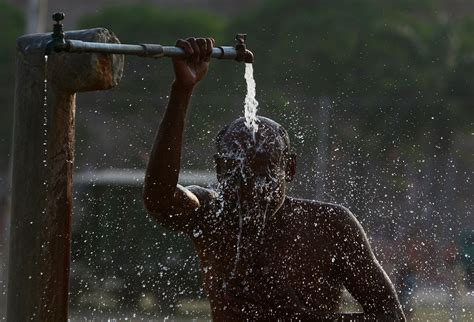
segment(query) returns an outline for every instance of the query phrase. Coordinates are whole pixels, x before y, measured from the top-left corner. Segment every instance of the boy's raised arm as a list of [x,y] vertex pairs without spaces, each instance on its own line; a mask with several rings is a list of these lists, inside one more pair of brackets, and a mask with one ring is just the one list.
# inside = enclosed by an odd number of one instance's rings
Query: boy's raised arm
[[178,40],[176,46],[184,49],[187,54],[187,58],[173,58],[173,63],[175,74],[175,79],[172,86],[168,105],[155,139],[150,155],[145,177],[143,197],[146,210],[163,224],[172,228],[179,228],[189,220],[188,215],[200,206],[200,199],[188,189],[177,185],[180,167],[183,133],[186,114],[194,87],[207,74],[211,52],[214,45],[214,40],[210,38],[189,38],[185,40]]

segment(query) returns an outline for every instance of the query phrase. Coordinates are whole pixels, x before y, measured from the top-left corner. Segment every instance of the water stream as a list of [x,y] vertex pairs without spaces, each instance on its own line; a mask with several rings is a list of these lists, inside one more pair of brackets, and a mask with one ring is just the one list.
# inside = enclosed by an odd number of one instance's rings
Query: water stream
[[[253,65],[250,63],[245,63],[245,72],[244,77],[246,81],[247,89],[246,95],[244,103],[244,115],[246,120],[245,123],[246,127],[251,131],[253,140],[255,143],[255,135],[258,130],[257,117],[257,110],[258,102],[255,97],[256,95],[256,83],[253,76]],[[239,228],[237,236],[236,247],[236,255],[234,261],[234,266],[230,276],[231,279],[235,277],[237,270],[238,265],[241,258],[241,254],[243,226],[243,216],[241,204],[240,196],[238,196],[239,214]],[[265,210],[263,226],[265,225],[266,215],[266,210]],[[241,175],[245,178],[245,174],[243,172]],[[242,147],[241,149],[243,150],[246,148]],[[243,167],[239,170],[243,171]]]
[[245,63],[245,74],[244,76],[246,81],[247,87],[247,91],[244,103],[244,115],[246,120],[245,124],[252,134],[255,141],[255,133],[258,131],[257,116],[256,117],[258,102],[255,98],[256,94],[256,83],[253,76],[253,65],[250,63]]

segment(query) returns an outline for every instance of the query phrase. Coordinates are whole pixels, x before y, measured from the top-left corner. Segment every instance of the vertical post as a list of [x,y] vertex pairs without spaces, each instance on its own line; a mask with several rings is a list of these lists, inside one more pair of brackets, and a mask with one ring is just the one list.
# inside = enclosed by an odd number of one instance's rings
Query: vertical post
[[[69,268],[70,260],[72,205],[72,177],[74,162],[75,104],[76,92],[108,89],[118,84],[123,70],[123,56],[99,54],[77,54],[55,53],[48,58],[47,68],[45,64],[44,49],[51,36],[47,34],[37,34],[20,37],[17,42],[17,59],[13,148],[12,209],[10,240],[7,316],[8,321],[67,321]],[[115,35],[104,29],[93,29],[67,33],[66,38],[86,41],[107,42],[119,42]],[[44,104],[46,77],[48,81],[47,92],[47,104]]]

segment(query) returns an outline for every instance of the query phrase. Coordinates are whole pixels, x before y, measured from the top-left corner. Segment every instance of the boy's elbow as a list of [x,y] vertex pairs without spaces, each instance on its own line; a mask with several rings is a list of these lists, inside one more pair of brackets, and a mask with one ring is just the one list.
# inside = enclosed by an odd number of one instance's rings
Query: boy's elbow
[[156,198],[145,189],[142,196],[145,210],[151,215],[153,216],[157,216],[163,213],[166,213],[168,208],[169,208],[163,201]]

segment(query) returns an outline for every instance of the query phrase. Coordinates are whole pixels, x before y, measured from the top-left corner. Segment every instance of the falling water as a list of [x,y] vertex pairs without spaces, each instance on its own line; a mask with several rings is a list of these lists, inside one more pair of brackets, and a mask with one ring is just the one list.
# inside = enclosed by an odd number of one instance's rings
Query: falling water
[[[43,165],[46,169],[48,166],[48,145],[47,147],[48,139],[48,118],[47,85],[48,85],[47,78],[47,71],[48,57],[46,54],[44,57],[44,78],[43,101]],[[45,186],[47,191],[48,187],[48,182],[46,175],[43,184]],[[47,211],[46,204],[42,211],[42,214],[45,215]]]
[[[48,57],[46,54],[44,57],[44,79],[43,100],[43,139],[44,137],[43,143],[44,153],[43,166],[47,168],[47,123],[48,119],[47,96],[47,71]],[[47,184],[46,182],[43,184]]]
[[245,63],[245,78],[247,86],[247,91],[245,99],[244,107],[245,123],[248,129],[252,131],[253,138],[255,139],[255,134],[258,129],[256,112],[257,112],[258,101],[255,99],[256,91],[256,83],[253,76],[253,65],[250,63]]

